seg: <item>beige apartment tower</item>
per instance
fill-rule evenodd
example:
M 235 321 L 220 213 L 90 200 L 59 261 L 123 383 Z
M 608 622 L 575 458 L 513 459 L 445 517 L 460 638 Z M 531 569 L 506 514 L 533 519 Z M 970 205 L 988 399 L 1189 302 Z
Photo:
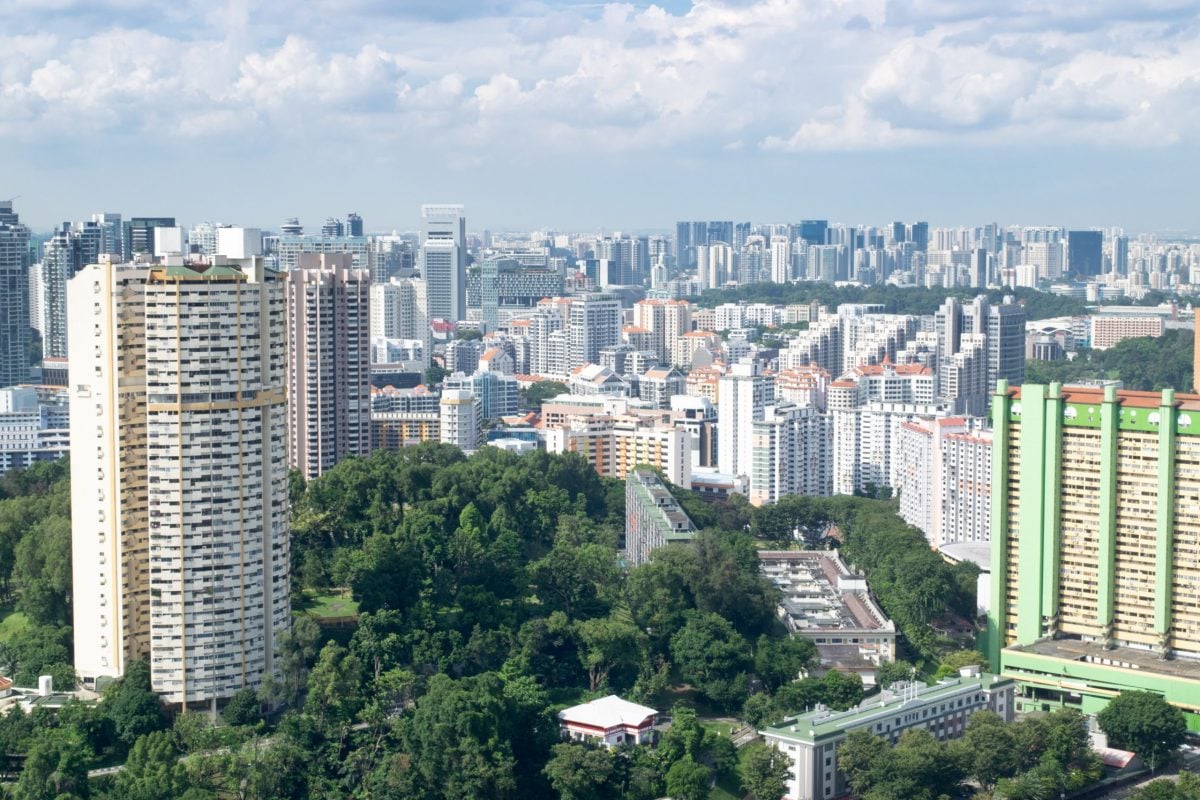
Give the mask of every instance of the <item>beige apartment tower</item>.
M 370 451 L 370 279 L 368 269 L 353 269 L 351 254 L 300 253 L 297 267 L 286 273 L 287 342 L 290 350 L 287 367 L 289 434 L 289 465 L 312 480 L 348 456 L 366 456 Z
M 70 413 L 77 424 L 71 425 L 75 667 L 86 685 L 124 674 L 130 659 L 149 661 L 153 689 L 174 705 L 213 705 L 275 672 L 273 657 L 280 637 L 290 625 L 285 374 L 285 313 L 282 286 L 258 259 L 193 266 L 174 256 L 172 264 L 137 267 L 106 262 L 86 267 L 69 283 Z

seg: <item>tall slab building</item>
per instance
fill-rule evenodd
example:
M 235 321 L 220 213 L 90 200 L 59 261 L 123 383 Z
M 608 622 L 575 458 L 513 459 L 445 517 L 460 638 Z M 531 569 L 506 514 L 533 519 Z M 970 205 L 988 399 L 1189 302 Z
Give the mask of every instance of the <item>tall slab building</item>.
M 1093 714 L 1123 689 L 1153 690 L 1184 711 L 1193 730 L 1200 730 L 1200 462 L 1200 395 L 1035 384 L 1013 389 L 1001 381 L 993 400 L 991 563 L 992 587 L 986 646 L 990 663 L 1022 684 L 1018 707 L 1038 711 L 1067 705 Z
M 366 456 L 370 451 L 370 271 L 365 268 L 354 269 L 352 254 L 301 253 L 296 267 L 286 273 L 287 339 L 290 355 L 286 362 L 289 405 L 289 465 L 312 480 L 348 456 Z
M 29 303 L 29 229 L 19 222 L 19 215 L 14 212 L 11 201 L 0 201 L 0 388 L 27 382 L 29 377 L 30 310 Z
M 464 208 L 460 205 L 430 205 L 421 207 L 420 246 L 420 270 L 428 290 L 428 312 L 431 317 L 455 322 L 466 319 L 466 244 Z
M 101 256 L 101 264 L 86 267 L 69 283 L 70 413 L 77 424 L 71 425 L 75 666 L 86 686 L 124 673 L 132 659 L 150 662 L 152 688 L 171 704 L 214 705 L 276 672 L 274 657 L 281 636 L 290 626 L 284 294 L 275 274 L 264 269 L 260 259 L 202 265 L 121 266 Z

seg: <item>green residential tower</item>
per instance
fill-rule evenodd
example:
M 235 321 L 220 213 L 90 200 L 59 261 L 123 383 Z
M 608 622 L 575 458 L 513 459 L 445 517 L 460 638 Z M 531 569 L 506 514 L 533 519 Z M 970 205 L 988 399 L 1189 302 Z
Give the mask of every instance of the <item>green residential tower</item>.
M 1155 690 L 1186 713 L 1190 728 L 1200 731 L 1200 396 L 1058 385 L 1011 387 L 1001 380 L 993 399 L 992 532 L 992 584 L 985 650 L 994 669 L 1020 683 L 1019 710 L 1047 710 L 1067 705 L 1094 714 L 1123 689 Z

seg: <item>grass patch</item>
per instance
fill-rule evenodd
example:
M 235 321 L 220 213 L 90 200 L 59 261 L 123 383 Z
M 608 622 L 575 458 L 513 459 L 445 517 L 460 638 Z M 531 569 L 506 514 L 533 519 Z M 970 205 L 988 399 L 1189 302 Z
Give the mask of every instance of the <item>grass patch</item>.
M 0 623 L 0 643 L 7 643 L 16 635 L 28 629 L 31 625 L 27 616 L 22 612 L 16 612 L 14 611 L 5 615 Z
M 348 591 L 335 591 L 319 594 L 306 590 L 300 607 L 302 611 L 318 620 L 329 619 L 343 619 L 349 617 L 356 617 L 359 611 L 358 604 L 350 595 Z

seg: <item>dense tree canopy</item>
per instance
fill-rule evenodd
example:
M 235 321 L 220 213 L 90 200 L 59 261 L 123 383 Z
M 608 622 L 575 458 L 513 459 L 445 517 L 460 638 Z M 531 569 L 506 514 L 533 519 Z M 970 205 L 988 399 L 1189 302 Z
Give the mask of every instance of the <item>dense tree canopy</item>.
M 1187 726 L 1182 711 L 1171 705 L 1158 693 L 1140 691 L 1126 691 L 1114 698 L 1097 716 L 1098 723 L 1107 736 L 1111 746 L 1136 752 L 1149 766 L 1162 766 L 1173 756 L 1183 742 L 1187 732 Z
M 558 381 L 544 380 L 535 382 L 522 392 L 524 402 L 526 407 L 539 411 L 545 401 L 561 394 L 568 394 L 568 386 Z
M 1162 337 L 1141 337 L 1124 340 L 1105 350 L 1082 349 L 1076 359 L 1069 361 L 1027 361 L 1025 380 L 1030 383 L 1071 382 L 1106 379 L 1121 379 L 1125 388 L 1135 390 L 1158 391 L 1164 388 L 1173 388 L 1179 391 L 1193 391 L 1193 332 L 1189 330 L 1174 329 L 1165 331 Z
M 790 498 L 778 512 L 753 511 L 742 501 L 710 503 L 677 489 L 701 529 L 690 546 L 661 548 L 644 565 L 626 569 L 617 552 L 625 511 L 621 483 L 600 477 L 579 455 L 513 454 L 487 448 L 467 458 L 454 448 L 431 444 L 345 461 L 316 480 L 290 482 L 295 620 L 275 654 L 280 673 L 226 702 L 219 724 L 202 714 L 182 714 L 168 731 L 143 663 L 106 689 L 102 703 L 0 716 L 0 752 L 29 757 L 14 794 L 19 797 L 304 798 L 606 798 L 705 797 L 717 780 L 761 798 L 775 795 L 781 771 L 778 755 L 754 752 L 740 771 L 732 742 L 703 725 L 679 699 L 742 714 L 753 724 L 767 724 L 822 703 L 841 710 L 862 701 L 864 690 L 858 675 L 819 671 L 813 644 L 789 636 L 774 616 L 780 593 L 761 576 L 752 530 L 777 541 L 816 546 L 839 544 L 849 560 L 867 572 L 883 607 L 899 622 L 910 651 L 931 672 L 946 648 L 929 626 L 945 614 L 974 612 L 973 577 L 937 559 L 918 532 L 899 521 L 889 503 L 861 498 Z M 0 560 L 12 599 L 51 595 L 0 648 L 0 665 L 24 681 L 50 671 L 59 685 L 71 684 L 69 565 L 54 555 L 70 528 L 66 475 L 48 467 L 0 480 Z M 672 705 L 671 726 L 658 747 L 609 752 L 559 741 L 555 711 L 612 692 L 662 709 Z M 323 628 L 305 611 L 320 594 L 358 603 L 355 612 Z M 86 779 L 89 766 L 127 760 L 131 767 L 118 778 Z M 913 775 L 939 753 L 917 742 L 903 768 Z M 1015 776 L 1009 764 L 977 767 L 997 783 Z M 1040 746 L 1051 739 L 1043 732 L 1017 748 Z

